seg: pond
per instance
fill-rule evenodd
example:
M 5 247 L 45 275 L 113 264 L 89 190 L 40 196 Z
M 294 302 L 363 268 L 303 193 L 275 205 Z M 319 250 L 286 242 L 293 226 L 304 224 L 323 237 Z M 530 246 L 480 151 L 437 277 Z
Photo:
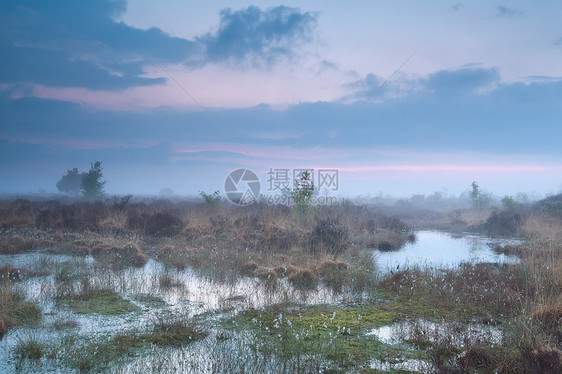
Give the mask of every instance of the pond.
M 58 304 L 54 299 L 57 285 L 54 272 L 17 282 L 16 287 L 26 293 L 27 299 L 38 303 L 44 312 L 40 325 L 14 328 L 8 332 L 0 342 L 0 372 L 12 372 L 19 368 L 20 372 L 46 372 L 69 373 L 77 370 L 43 359 L 36 363 L 30 362 L 22 363 L 14 358 L 13 349 L 21 339 L 31 336 L 44 343 L 55 347 L 64 337 L 73 336 L 80 340 L 89 339 L 107 340 L 107 336 L 130 330 L 147 331 L 160 316 L 177 315 L 192 318 L 198 315 L 204 317 L 210 336 L 202 341 L 185 347 L 152 348 L 133 360 L 122 362 L 113 367 L 114 371 L 125 373 L 142 371 L 148 363 L 153 364 L 164 372 L 173 371 L 180 367 L 186 372 L 213 372 L 213 367 L 207 367 L 209 362 L 245 362 L 255 353 L 241 348 L 252 346 L 252 338 L 239 333 L 228 340 L 219 339 L 220 328 L 213 323 L 222 317 L 235 314 L 237 311 L 258 308 L 291 300 L 297 300 L 305 304 L 337 304 L 341 302 L 340 298 L 321 286 L 303 296 L 292 288 L 286 280 L 280 281 L 274 293 L 257 279 L 245 277 L 226 283 L 215 282 L 202 277 L 189 268 L 181 271 L 168 270 L 160 263 L 151 259 L 143 268 L 129 268 L 117 272 L 99 270 L 91 257 L 84 259 L 62 255 L 49 255 L 41 253 L 28 253 L 12 256 L 0 255 L 0 266 L 8 264 L 28 270 L 38 267 L 57 269 L 66 264 L 89 274 L 89 280 L 92 285 L 117 291 L 119 295 L 136 306 L 136 311 L 120 315 L 82 314 Z M 492 249 L 493 244 L 519 244 L 517 240 L 495 239 L 472 234 L 457 235 L 436 231 L 420 231 L 416 234 L 417 240 L 394 252 L 374 251 L 374 257 L 378 265 L 378 271 L 385 273 L 397 268 L 403 269 L 417 265 L 435 268 L 442 267 L 453 267 L 463 262 L 516 263 L 518 258 L 495 253 Z M 400 337 L 397 331 L 403 332 L 407 330 L 403 325 L 394 325 L 371 331 L 374 336 L 385 344 Z M 168 279 L 172 286 L 162 287 L 162 278 Z M 62 329 L 55 327 L 66 323 L 71 325 Z M 189 369 L 187 365 L 194 365 L 195 369 Z
M 95 260 L 91 257 L 81 258 L 64 255 L 52 255 L 34 252 L 14 255 L 0 255 L 0 266 L 8 265 L 24 269 L 49 268 L 56 269 L 66 266 L 89 273 L 89 281 L 92 286 L 116 291 L 126 301 L 132 303 L 136 310 L 125 314 L 110 315 L 95 313 L 81 313 L 58 304 L 55 300 L 57 286 L 56 275 L 51 273 L 29 278 L 15 283 L 13 287 L 23 292 L 28 300 L 36 302 L 41 306 L 43 314 L 40 325 L 17 327 L 9 330 L 0 341 L 0 373 L 18 372 L 41 372 L 73 373 L 78 371 L 44 359 L 37 362 L 21 362 L 14 358 L 13 351 L 19 341 L 32 337 L 46 346 L 56 346 L 64 338 L 70 336 L 81 340 L 90 339 L 106 340 L 109 336 L 128 331 L 147 331 L 160 318 L 171 319 L 175 316 L 191 319 L 198 315 L 206 317 L 206 324 L 212 335 L 217 332 L 212 328 L 215 319 L 234 314 L 238 311 L 261 307 L 296 299 L 307 304 L 334 303 L 337 298 L 328 290 L 321 287 L 314 291 L 302 294 L 293 289 L 286 280 L 278 282 L 274 293 L 264 283 L 257 279 L 246 277 L 222 283 L 202 277 L 189 268 L 182 270 L 168 270 L 160 263 L 151 259 L 141 268 L 129 268 L 118 271 L 97 269 Z M 119 367 L 120 372 L 137 372 L 142 371 L 137 365 L 145 365 L 146 361 L 162 360 L 172 367 L 178 367 L 178 362 L 189 356 L 191 361 L 185 361 L 186 365 L 196 365 L 197 369 L 190 372 L 199 372 L 216 348 L 216 338 L 211 337 L 202 342 L 180 349 L 176 347 L 157 349 L 157 354 L 151 351 L 145 352 L 144 357 Z M 162 286 L 163 277 L 170 280 L 171 286 Z M 60 324 L 70 324 L 70 327 L 56 328 Z M 227 342 L 218 348 L 228 350 Z
M 380 272 L 386 272 L 396 269 L 405 269 L 415 266 L 435 268 L 450 268 L 455 267 L 464 262 L 475 263 L 485 262 L 496 263 L 516 263 L 520 260 L 514 256 L 507 256 L 503 254 L 496 254 L 491 247 L 498 244 L 505 245 L 515 245 L 521 242 L 516 239 L 508 239 L 492 238 L 475 234 L 455 234 L 439 231 L 424 230 L 416 232 L 416 240 L 405 244 L 400 250 L 391 252 L 383 252 L 376 250 L 374 255 Z

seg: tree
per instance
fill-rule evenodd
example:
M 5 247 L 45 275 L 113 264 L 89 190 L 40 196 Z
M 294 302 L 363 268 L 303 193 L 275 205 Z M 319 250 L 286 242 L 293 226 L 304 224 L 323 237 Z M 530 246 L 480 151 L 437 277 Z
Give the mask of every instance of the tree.
M 200 194 L 204 200 L 206 205 L 211 208 L 217 208 L 221 200 L 220 192 L 218 191 L 213 192 L 215 193 L 209 194 L 205 193 L 204 191 L 200 191 Z
M 489 206 L 493 198 L 492 194 L 487 192 L 483 193 L 480 191 L 479 186 L 474 180 L 471 185 L 472 189 L 470 193 L 470 197 L 473 203 L 473 207 L 481 209 Z
M 511 210 L 515 208 L 519 205 L 517 201 L 512 197 L 507 195 L 502 198 L 501 202 L 505 210 Z
M 76 168 L 67 171 L 67 175 L 65 175 L 57 182 L 56 186 L 59 191 L 65 193 L 69 193 L 77 195 L 79 192 L 80 194 L 82 180 L 86 173 L 79 173 L 78 169 Z
M 91 199 L 98 199 L 103 197 L 105 193 L 104 188 L 106 181 L 102 180 L 103 176 L 102 170 L 102 164 L 99 160 L 94 163 L 91 163 L 91 167 L 88 173 L 85 174 L 81 182 L 80 189 L 85 197 Z
M 474 180 L 471 185 L 472 189 L 472 190 L 470 193 L 470 197 L 472 201 L 474 206 L 477 206 L 478 204 L 478 200 L 480 196 L 479 186 Z
M 309 171 L 305 170 L 298 175 L 294 182 L 295 183 L 294 188 L 291 193 L 291 196 L 296 208 L 297 213 L 304 215 L 308 212 L 311 200 L 315 192 L 315 187 L 313 182 L 311 173 Z

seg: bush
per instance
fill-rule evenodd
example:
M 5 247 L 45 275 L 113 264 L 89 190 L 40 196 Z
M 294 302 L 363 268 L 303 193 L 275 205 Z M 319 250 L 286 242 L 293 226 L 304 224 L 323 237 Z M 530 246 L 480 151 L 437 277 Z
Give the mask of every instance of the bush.
M 518 213 L 515 213 L 511 211 L 503 211 L 499 212 L 493 212 L 484 225 L 484 229 L 489 235 L 494 236 L 510 236 L 517 235 L 521 226 L 523 222 L 522 216 Z
M 326 219 L 320 219 L 312 231 L 309 235 L 308 243 L 310 252 L 315 253 L 320 253 L 324 252 L 328 254 L 338 255 L 344 252 L 348 245 L 349 230 L 345 227 L 334 220 Z
M 314 273 L 311 269 L 306 268 L 304 269 L 300 269 L 295 272 L 288 277 L 289 282 L 297 289 L 302 290 L 312 290 L 316 289 L 317 284 L 318 280 Z
M 179 233 L 184 223 L 177 217 L 169 213 L 154 213 L 151 215 L 147 213 L 140 213 L 132 212 L 127 219 L 127 227 L 131 229 L 147 235 L 156 236 L 173 236 Z
M 537 205 L 538 210 L 545 213 L 558 218 L 562 219 L 562 193 L 557 195 L 551 196 L 538 202 Z
M 348 270 L 349 266 L 346 262 L 340 261 L 335 261 L 328 259 L 324 259 L 318 267 L 318 272 L 321 278 L 322 282 L 336 292 L 341 292 L 344 284 L 349 275 L 349 271 Z

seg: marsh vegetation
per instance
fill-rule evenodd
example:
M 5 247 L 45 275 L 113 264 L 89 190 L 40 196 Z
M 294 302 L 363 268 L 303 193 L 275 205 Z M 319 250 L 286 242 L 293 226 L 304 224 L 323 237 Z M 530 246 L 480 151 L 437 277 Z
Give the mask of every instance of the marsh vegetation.
M 217 372 L 262 373 L 342 372 L 361 373 L 391 372 L 480 373 L 556 373 L 561 371 L 562 329 L 562 223 L 555 196 L 530 206 L 489 209 L 474 207 L 446 212 L 441 210 L 418 216 L 380 207 L 356 205 L 348 201 L 304 211 L 262 203 L 239 208 L 216 201 L 211 204 L 182 201 L 132 201 L 119 205 L 119 198 L 105 202 L 8 200 L 0 202 L 0 371 L 43 372 Z M 473 231 L 469 236 L 440 231 L 448 221 L 455 232 Z M 437 250 L 436 258 L 453 258 L 457 260 L 437 262 L 428 253 Z M 510 238 L 489 238 L 503 230 Z

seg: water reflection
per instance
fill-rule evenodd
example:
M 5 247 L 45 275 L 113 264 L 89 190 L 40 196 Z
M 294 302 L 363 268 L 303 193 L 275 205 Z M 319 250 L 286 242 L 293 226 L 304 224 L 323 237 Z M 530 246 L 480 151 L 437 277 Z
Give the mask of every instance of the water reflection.
M 512 239 L 500 239 L 470 234 L 461 235 L 457 234 L 453 235 L 446 232 L 425 230 L 416 233 L 417 241 L 406 243 L 402 249 L 392 252 L 385 252 L 375 251 L 375 259 L 380 271 L 385 272 L 396 269 L 405 269 L 413 266 L 447 268 L 455 267 L 464 262 L 477 263 L 481 262 L 502 263 L 516 263 L 520 260 L 514 256 L 509 256 L 495 253 L 490 246 L 497 244 L 504 245 L 508 244 L 512 245 L 519 244 L 520 240 Z

